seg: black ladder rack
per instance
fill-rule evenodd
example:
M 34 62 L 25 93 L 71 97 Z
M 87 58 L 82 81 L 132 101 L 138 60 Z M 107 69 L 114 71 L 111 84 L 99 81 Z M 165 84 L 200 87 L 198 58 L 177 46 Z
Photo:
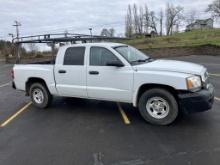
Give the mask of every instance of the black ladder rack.
M 92 42 L 108 41 L 117 40 L 126 40 L 129 38 L 117 37 L 112 37 L 100 36 L 94 35 L 94 36 L 83 34 L 64 33 L 57 33 L 55 34 L 47 34 L 39 35 L 27 36 L 18 38 L 14 38 L 13 41 L 15 44 L 30 43 L 54 43 L 69 42 L 74 43 L 77 41 L 82 41 L 83 43 Z
M 53 60 L 54 60 L 54 54 L 55 44 L 59 44 L 71 42 L 69 43 L 74 44 L 79 41 L 80 41 L 83 43 L 94 42 L 113 41 L 119 41 L 128 40 L 128 38 L 118 37 L 110 37 L 94 35 L 79 34 L 67 33 L 56 33 L 54 34 L 47 34 L 37 35 L 27 36 L 16 38 L 13 39 L 13 43 L 15 44 L 17 48 L 16 55 L 16 63 L 20 63 L 20 48 L 22 44 L 35 43 L 46 43 L 51 44 Z

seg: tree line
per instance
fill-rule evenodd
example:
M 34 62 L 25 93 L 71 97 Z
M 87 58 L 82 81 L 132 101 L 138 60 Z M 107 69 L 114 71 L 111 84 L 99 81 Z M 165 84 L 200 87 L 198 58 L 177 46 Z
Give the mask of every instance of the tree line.
M 126 37 L 132 37 L 134 33 L 135 35 L 139 34 L 140 35 L 145 34 L 149 34 L 153 31 L 155 33 L 159 35 L 163 35 L 164 27 L 166 30 L 166 35 L 172 35 L 174 31 L 178 30 L 180 25 L 183 20 L 183 7 L 179 6 L 175 6 L 172 4 L 168 3 L 164 12 L 162 9 L 157 13 L 154 11 L 149 10 L 147 4 L 138 7 L 136 4 L 130 5 L 131 4 L 128 5 L 127 14 L 125 20 L 125 33 Z
M 50 51 L 39 51 L 39 49 L 36 44 L 32 43 L 34 44 L 29 44 L 25 47 L 20 47 L 20 51 L 19 49 L 21 55 L 23 56 L 27 56 L 44 57 L 42 56 L 46 55 L 50 54 Z M 15 45 L 11 42 L 10 41 L 0 40 L 0 58 L 10 57 L 8 56 L 10 55 L 15 56 L 17 51 L 16 45 Z
M 171 35 L 176 32 L 179 32 L 180 26 L 181 26 L 185 23 L 190 24 L 194 22 L 198 17 L 196 10 L 191 10 L 189 13 L 185 14 L 184 12 L 184 8 L 181 6 L 176 6 L 171 3 L 167 3 L 166 8 L 162 9 L 158 12 L 157 12 L 150 10 L 147 4 L 140 6 L 134 3 L 133 5 L 129 4 L 127 8 L 127 13 L 125 17 L 125 36 L 130 38 L 134 36 L 135 35 L 151 34 L 153 32 L 154 34 L 162 36 L 163 34 L 167 35 Z M 210 13 L 212 18 L 219 18 L 220 16 L 220 0 L 214 0 L 207 8 L 204 12 L 206 12 Z

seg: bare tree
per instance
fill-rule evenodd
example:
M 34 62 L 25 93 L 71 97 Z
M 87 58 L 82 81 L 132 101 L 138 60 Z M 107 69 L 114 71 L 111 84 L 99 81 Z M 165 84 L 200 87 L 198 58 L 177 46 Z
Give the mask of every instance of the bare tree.
M 177 6 L 176 7 L 171 4 L 168 3 L 167 5 L 166 12 L 166 31 L 167 35 L 172 35 L 173 33 L 174 27 L 176 26 L 180 27 L 179 26 L 181 22 L 181 20 L 182 22 L 184 18 L 182 13 L 183 11 L 183 7 Z
M 136 35 L 138 33 L 139 29 L 139 19 L 137 6 L 134 2 L 133 8 L 133 12 L 134 24 L 134 28 Z
M 156 16 L 154 11 L 151 11 L 149 15 L 150 21 L 150 26 L 153 31 L 157 34 L 158 34 L 157 26 L 158 18 Z
M 110 33 L 108 29 L 104 28 L 103 28 L 100 35 L 103 36 L 110 37 Z
M 150 19 L 149 14 L 150 16 L 148 7 L 149 6 L 145 5 L 144 18 L 144 23 L 145 31 L 148 35 L 149 31 L 150 23 Z
M 130 38 L 132 36 L 133 32 L 133 28 L 132 21 L 133 23 L 132 16 L 132 10 L 130 5 L 128 5 L 128 9 L 127 14 L 125 20 L 125 36 Z
M 114 37 L 115 35 L 115 29 L 113 28 L 111 28 L 109 29 L 110 37 Z
M 178 24 L 173 25 L 175 26 L 175 28 L 174 32 L 177 32 L 178 34 L 179 30 L 179 26 L 181 25 Z
M 144 18 L 143 8 L 141 6 L 139 9 L 139 23 L 138 30 L 140 34 L 143 34 L 143 28 L 144 22 L 143 24 Z
M 195 22 L 197 18 L 197 11 L 195 10 L 191 10 L 186 17 L 186 20 L 187 24 L 191 24 Z
M 215 0 L 211 3 L 213 4 L 210 4 L 206 10 L 206 12 L 207 12 L 211 13 L 214 18 L 220 18 L 220 0 Z
M 164 13 L 162 9 L 161 8 L 159 15 L 160 29 L 160 36 L 164 35 L 163 34 L 163 25 Z

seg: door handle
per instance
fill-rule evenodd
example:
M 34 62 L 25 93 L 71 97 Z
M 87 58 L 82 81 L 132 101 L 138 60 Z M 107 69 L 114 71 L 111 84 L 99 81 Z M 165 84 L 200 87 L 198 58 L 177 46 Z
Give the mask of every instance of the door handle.
M 97 71 L 89 71 L 89 74 L 94 75 L 98 75 L 100 73 Z
M 62 73 L 62 74 L 66 73 L 66 70 L 59 70 L 58 73 Z

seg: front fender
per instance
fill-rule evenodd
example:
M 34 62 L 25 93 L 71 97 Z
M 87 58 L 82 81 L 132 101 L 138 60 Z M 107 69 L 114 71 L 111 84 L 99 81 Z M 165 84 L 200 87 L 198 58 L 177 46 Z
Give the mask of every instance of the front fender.
M 137 71 L 134 75 L 134 87 L 133 102 L 133 106 L 135 106 L 136 108 L 138 101 L 138 95 L 140 88 L 144 85 L 149 85 L 149 84 L 153 87 L 155 84 L 155 87 L 160 86 L 166 86 L 174 89 L 175 90 L 187 90 L 186 78 L 192 75 L 189 74 L 172 72 L 154 71 Z

